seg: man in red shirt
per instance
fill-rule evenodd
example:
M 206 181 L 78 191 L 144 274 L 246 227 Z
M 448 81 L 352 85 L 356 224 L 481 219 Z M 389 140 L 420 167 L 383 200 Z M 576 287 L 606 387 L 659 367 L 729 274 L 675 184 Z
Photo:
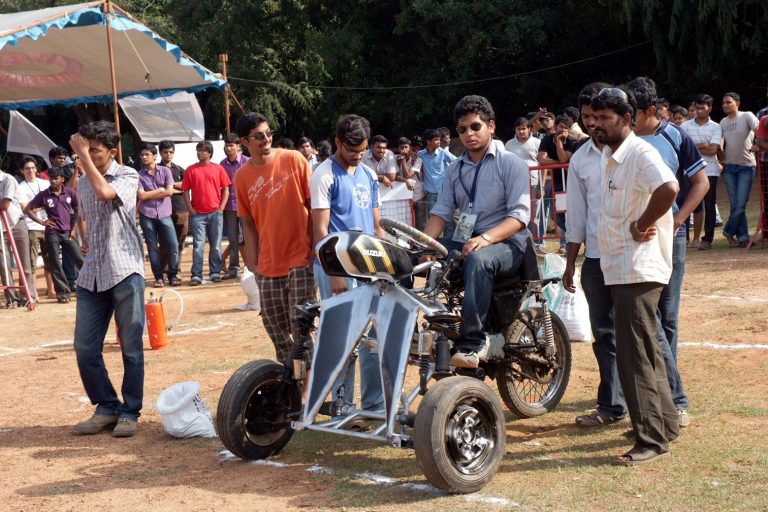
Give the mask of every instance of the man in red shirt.
M 221 165 L 211 162 L 213 147 L 210 142 L 204 141 L 197 144 L 196 149 L 199 162 L 190 166 L 185 172 L 182 182 L 182 189 L 190 217 L 190 226 L 193 236 L 193 262 L 191 272 L 190 286 L 202 285 L 204 247 L 207 236 L 209 247 L 209 277 L 211 282 L 221 281 L 222 259 L 221 246 L 223 219 L 223 214 L 229 195 L 230 179 Z

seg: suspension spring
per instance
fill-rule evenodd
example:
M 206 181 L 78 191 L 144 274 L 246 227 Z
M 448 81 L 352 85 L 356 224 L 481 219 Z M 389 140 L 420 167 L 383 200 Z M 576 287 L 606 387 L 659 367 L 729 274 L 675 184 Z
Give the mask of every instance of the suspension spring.
M 555 346 L 554 335 L 550 312 L 545 302 L 542 308 L 542 319 L 544 328 L 545 340 L 545 353 L 549 359 L 550 358 L 555 355 L 556 348 Z

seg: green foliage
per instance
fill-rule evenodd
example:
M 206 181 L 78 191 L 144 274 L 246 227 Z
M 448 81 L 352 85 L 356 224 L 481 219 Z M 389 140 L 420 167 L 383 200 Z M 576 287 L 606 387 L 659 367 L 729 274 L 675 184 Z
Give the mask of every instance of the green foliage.
M 119 5 L 211 70 L 220 71 L 219 54 L 227 53 L 231 88 L 246 109 L 264 112 L 281 135 L 329 137 L 340 114 L 355 112 L 370 118 L 375 131 L 391 138 L 419 133 L 426 127 L 453 126 L 451 108 L 461 96 L 472 93 L 486 95 L 495 106 L 501 138 L 513 135 L 509 121 L 543 105 L 556 112 L 574 103 L 577 92 L 585 84 L 598 80 L 618 84 L 641 74 L 655 77 L 661 94 L 683 103 L 700 91 L 716 96 L 734 88 L 746 96 L 745 108 L 760 108 L 767 75 L 758 60 L 765 57 L 768 4 L 765 0 L 537 0 L 349 0 L 341 3 L 318 0 L 269 0 L 238 2 L 231 0 L 121 0 Z M 211 139 L 224 133 L 223 95 L 217 91 L 199 94 Z M 0 12 L 47 7 L 73 2 L 69 0 L 0 0 Z M 240 113 L 232 104 L 233 122 Z

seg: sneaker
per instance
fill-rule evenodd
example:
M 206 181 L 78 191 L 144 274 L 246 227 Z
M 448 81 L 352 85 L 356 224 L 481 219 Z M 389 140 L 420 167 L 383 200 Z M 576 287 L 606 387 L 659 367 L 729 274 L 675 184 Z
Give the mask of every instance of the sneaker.
M 234 309 L 240 311 L 260 311 L 260 305 L 258 304 L 253 304 L 247 303 L 247 304 L 235 306 Z
M 686 409 L 678 409 L 678 413 L 679 425 L 681 427 L 687 427 L 689 426 L 691 422 L 691 418 Z
M 156 279 L 154 283 L 154 288 L 162 288 L 164 287 L 164 283 L 163 279 Z
M 98 433 L 116 424 L 118 421 L 117 415 L 105 415 L 95 414 L 90 418 L 73 426 L 73 433 L 79 435 L 90 435 Z
M 469 349 L 459 348 L 452 357 L 450 363 L 453 366 L 459 368 L 464 368 L 475 369 L 479 367 L 480 358 L 476 349 Z
M 705 240 L 701 242 L 698 248 L 698 250 L 707 250 L 711 249 L 711 243 Z
M 126 418 L 120 418 L 117 423 L 112 433 L 112 437 L 130 437 L 136 434 L 137 428 L 137 420 Z
M 587 415 L 577 416 L 575 420 L 576 425 L 583 428 L 591 428 L 605 426 L 625 420 L 626 416 L 618 417 L 611 416 L 598 410 L 596 410 Z
M 209 279 L 211 281 L 209 282 L 216 283 L 221 282 L 221 280 L 222 280 L 220 275 L 211 275 Z
M 189 285 L 192 286 L 197 286 L 202 284 L 202 279 L 199 277 L 191 277 Z

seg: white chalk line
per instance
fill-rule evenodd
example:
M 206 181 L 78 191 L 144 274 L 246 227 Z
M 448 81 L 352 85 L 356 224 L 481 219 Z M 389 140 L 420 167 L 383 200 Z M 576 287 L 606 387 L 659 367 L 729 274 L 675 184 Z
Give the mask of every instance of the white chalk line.
M 741 301 L 755 302 L 764 303 L 768 302 L 768 297 L 750 297 L 730 296 L 712 295 L 690 294 L 681 294 L 681 297 L 686 298 L 702 298 L 710 300 L 725 300 L 738 302 Z
M 418 492 L 436 495 L 447 495 L 446 492 L 429 484 L 407 483 L 398 484 L 396 479 L 384 475 L 368 472 L 356 473 L 353 476 L 368 483 L 385 487 L 390 487 L 406 489 Z M 502 497 L 486 496 L 476 493 L 461 496 L 465 501 L 475 503 L 482 503 L 500 506 L 518 508 L 522 508 L 522 505 Z M 331 475 L 335 474 L 334 469 L 314 464 L 304 470 L 312 474 L 327 474 Z M 289 467 L 287 464 L 266 460 L 250 461 L 251 464 L 268 466 L 279 468 L 285 468 Z M 223 462 L 239 460 L 240 459 L 228 450 L 224 449 L 219 452 L 219 460 Z
M 689 346 L 709 348 L 716 350 L 752 350 L 750 349 L 764 350 L 768 349 L 768 344 L 756 343 L 757 344 L 746 343 L 720 344 L 709 342 L 679 342 L 678 346 Z
M 56 341 L 22 348 L 6 347 L 0 346 L 0 357 L 30 353 L 66 345 L 71 345 L 75 342 L 72 340 L 60 340 Z M 235 326 L 237 324 L 219 321 L 214 325 L 205 327 L 191 328 L 183 330 L 169 332 L 169 336 L 188 334 L 200 332 L 207 332 L 219 330 L 225 327 Z M 141 339 L 146 340 L 149 338 L 145 333 Z M 115 338 L 107 338 L 113 340 Z

